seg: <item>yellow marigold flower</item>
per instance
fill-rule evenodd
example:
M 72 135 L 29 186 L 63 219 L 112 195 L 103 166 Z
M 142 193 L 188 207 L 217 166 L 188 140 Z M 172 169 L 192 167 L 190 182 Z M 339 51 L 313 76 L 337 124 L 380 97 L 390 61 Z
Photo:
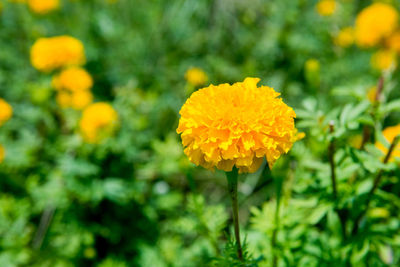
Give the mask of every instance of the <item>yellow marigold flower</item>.
M 353 44 L 354 40 L 354 29 L 351 27 L 344 27 L 346 28 L 341 29 L 337 36 L 336 36 L 334 41 L 336 45 L 340 46 L 341 47 L 348 47 Z
M 41 14 L 45 14 L 49 12 L 59 8 L 60 4 L 59 0 L 28 0 L 28 4 L 30 8 L 34 13 Z
M 331 16 L 335 11 L 337 6 L 336 1 L 332 0 L 322 0 L 318 2 L 316 8 L 317 12 L 322 16 Z
M 0 163 L 2 163 L 5 157 L 5 151 L 4 147 L 0 144 Z
M 382 133 L 388 143 L 392 143 L 395 137 L 400 134 L 400 124 L 398 124 L 398 125 L 385 128 Z M 400 143 L 398 143 L 392 152 L 390 160 L 393 160 L 394 157 L 399 158 L 400 156 Z M 388 151 L 388 147 L 387 147 L 383 144 L 379 142 L 376 142 L 375 146 L 380 150 L 386 155 Z
M 55 89 L 59 90 L 80 91 L 85 90 L 89 90 L 93 85 L 93 79 L 87 71 L 82 68 L 78 67 L 69 67 L 61 72 L 60 74 L 53 77 L 52 84 Z
M 4 99 L 0 98 L 0 126 L 10 119 L 12 115 L 13 111 L 12 108 Z
M 71 107 L 72 103 L 72 97 L 71 93 L 70 93 L 66 91 L 61 91 L 57 93 L 56 100 L 57 103 L 60 107 L 65 108 Z
M 358 15 L 356 19 L 355 26 L 355 32 L 356 42 L 359 46 L 364 47 L 371 47 L 377 44 L 384 38 L 390 36 L 397 27 L 398 23 L 398 13 L 395 8 L 390 5 L 382 3 L 374 3 L 361 11 Z
M 393 51 L 399 53 L 400 53 L 400 31 L 396 31 L 398 32 L 393 33 L 388 39 L 386 43 L 388 48 Z
M 109 103 L 99 102 L 90 105 L 84 109 L 80 123 L 79 122 L 81 132 L 86 142 L 91 143 L 97 143 L 101 141 L 105 137 L 109 136 L 113 131 L 117 123 L 118 119 L 118 114 Z
M 89 91 L 80 91 L 76 92 L 73 92 L 72 95 L 71 104 L 72 108 L 76 109 L 77 110 L 81 110 L 87 106 L 91 103 L 92 103 L 93 97 L 92 93 Z
M 397 63 L 397 59 L 395 53 L 389 50 L 379 50 L 372 55 L 371 60 L 371 66 L 376 69 L 382 71 L 387 70 L 392 67 L 396 67 Z
M 58 37 L 42 38 L 38 39 L 33 45 L 31 49 L 31 62 L 34 67 L 40 71 L 48 72 L 61 67 L 73 65 L 80 65 L 85 63 L 85 59 L 84 48 L 82 42 L 75 38 L 68 36 L 56 36 Z
M 289 151 L 294 141 L 297 130 L 294 124 L 295 112 L 283 102 L 278 93 L 268 86 L 257 87 L 258 78 L 246 78 L 243 82 L 239 82 L 232 85 L 228 84 L 223 84 L 216 86 L 212 85 L 194 92 L 182 107 L 180 111 L 181 118 L 176 132 L 181 135 L 184 151 L 191 162 L 209 169 L 217 168 L 226 171 L 231 171 L 234 165 L 238 168 L 240 172 L 255 172 L 260 166 L 265 155 L 270 167 L 284 153 Z
M 189 83 L 194 86 L 200 86 L 205 84 L 208 80 L 208 78 L 206 74 L 202 69 L 193 67 L 193 68 L 188 69 L 185 74 L 185 78 L 188 82 Z

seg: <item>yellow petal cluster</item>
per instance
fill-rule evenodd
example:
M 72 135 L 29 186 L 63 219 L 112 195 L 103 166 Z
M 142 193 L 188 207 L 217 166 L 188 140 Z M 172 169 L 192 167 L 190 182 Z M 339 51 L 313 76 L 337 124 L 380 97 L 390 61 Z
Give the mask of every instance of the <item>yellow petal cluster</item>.
M 82 114 L 82 117 L 79 124 L 81 132 L 85 141 L 89 143 L 98 143 L 102 141 L 106 137 L 110 135 L 114 130 L 117 124 L 118 120 L 118 115 L 117 113 L 110 104 L 103 102 L 97 102 L 99 103 L 94 103 L 85 108 Z
M 398 135 L 400 135 L 400 124 L 398 124 L 398 125 L 385 128 L 382 132 L 383 135 L 389 144 L 393 142 L 394 138 Z M 392 152 L 390 160 L 392 160 L 395 158 L 400 158 L 400 143 L 398 143 Z M 386 155 L 388 151 L 388 147 L 387 147 L 383 144 L 379 142 L 376 142 L 375 146 L 379 149 Z
M 57 75 L 53 77 L 52 84 L 55 89 L 60 90 L 76 91 L 89 90 L 93 85 L 93 80 L 89 73 L 85 69 L 78 67 L 70 67 L 65 69 Z
M 398 31 L 394 33 L 387 39 L 386 44 L 389 50 L 393 51 L 397 53 L 400 53 L 400 31 Z
M 322 0 L 317 3 L 316 9 L 319 15 L 320 14 L 322 16 L 330 16 L 335 12 L 337 5 L 336 1 L 332 0 Z
M 34 67 L 40 71 L 47 72 L 51 71 L 58 68 L 74 65 L 80 65 L 85 63 L 85 58 L 84 47 L 81 41 L 77 39 L 70 36 L 56 36 L 58 37 L 42 38 L 38 39 L 33 45 L 31 49 L 31 63 Z
M 58 9 L 60 5 L 60 1 L 58 0 L 28 0 L 28 4 L 30 8 L 34 13 L 41 14 L 45 14 L 54 10 Z
M 13 111 L 11 105 L 8 104 L 4 99 L 0 98 L 0 126 L 10 119 L 12 115 Z
M 53 77 L 52 85 L 57 91 L 57 102 L 61 107 L 66 108 L 71 107 L 75 109 L 80 110 L 84 108 L 92 102 L 93 96 L 90 90 L 93 85 L 93 79 L 87 71 L 82 68 L 78 67 L 69 67 Z
M 335 44 L 341 47 L 345 47 L 344 48 L 351 46 L 354 42 L 354 29 L 351 27 L 346 27 L 342 29 L 341 29 L 335 38 Z
M 387 70 L 392 67 L 396 67 L 397 63 L 397 59 L 396 55 L 393 51 L 389 50 L 379 50 L 373 54 L 371 58 L 371 63 L 372 67 L 376 69 L 376 70 L 383 71 Z
M 226 171 L 231 171 L 234 165 L 238 168 L 240 172 L 255 172 L 261 165 L 265 156 L 271 168 L 274 163 L 283 153 L 287 153 L 296 139 L 297 130 L 294 124 L 295 112 L 283 102 L 278 93 L 268 86 L 257 87 L 258 78 L 247 78 L 242 82 L 231 84 L 221 84 L 217 86 L 212 85 L 194 92 L 182 107 L 180 111 L 181 118 L 176 132 L 181 135 L 184 151 L 191 162 L 209 169 L 217 168 Z
M 396 29 L 398 25 L 398 18 L 399 16 L 397 10 L 389 4 L 379 3 L 374 3 L 361 11 L 358 15 L 356 19 L 355 26 L 355 33 L 356 43 L 361 47 L 371 47 L 376 45 L 383 39 L 390 36 Z
M 201 69 L 200 68 L 192 67 L 187 70 L 185 74 L 185 78 L 189 84 L 193 85 L 194 86 L 200 86 L 205 84 L 208 80 L 207 74 Z

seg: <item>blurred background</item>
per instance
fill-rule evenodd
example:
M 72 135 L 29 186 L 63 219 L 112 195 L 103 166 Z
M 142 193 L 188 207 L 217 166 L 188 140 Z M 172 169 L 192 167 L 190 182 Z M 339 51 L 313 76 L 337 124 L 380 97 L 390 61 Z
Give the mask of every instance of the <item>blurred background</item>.
M 364 177 L 377 172 L 382 156 L 373 144 L 379 137 L 371 131 L 370 154 L 357 154 L 366 125 L 377 131 L 399 123 L 399 118 L 397 53 L 400 49 L 400 34 L 396 34 L 400 1 L 322 0 L 172 0 L 0 0 L 0 100 L 0 215 L 0 266 L 232 266 L 239 266 L 229 262 L 232 244 L 229 227 L 231 219 L 225 174 L 219 171 L 212 172 L 195 166 L 184 155 L 180 138 L 176 131 L 181 107 L 192 92 L 207 85 L 243 81 L 245 77 L 260 77 L 260 83 L 274 88 L 297 113 L 297 127 L 307 135 L 296 143 L 290 153 L 279 160 L 271 172 L 265 163 L 258 173 L 240 176 L 239 195 L 241 227 L 250 266 L 351 266 L 400 266 L 400 256 L 398 168 L 394 164 L 372 215 L 362 233 L 344 244 L 340 240 L 340 228 L 332 199 L 327 154 L 328 122 L 334 119 L 336 128 L 339 189 L 344 200 L 339 204 L 351 214 L 372 184 L 372 178 L 354 179 L 356 171 Z M 356 21 L 361 11 L 376 2 L 389 6 L 396 15 L 384 10 L 372 10 L 370 17 L 379 16 L 379 22 L 366 18 L 367 28 L 386 31 L 382 36 L 363 41 L 356 34 Z M 380 78 L 386 83 L 380 99 L 395 102 L 376 113 L 376 86 Z

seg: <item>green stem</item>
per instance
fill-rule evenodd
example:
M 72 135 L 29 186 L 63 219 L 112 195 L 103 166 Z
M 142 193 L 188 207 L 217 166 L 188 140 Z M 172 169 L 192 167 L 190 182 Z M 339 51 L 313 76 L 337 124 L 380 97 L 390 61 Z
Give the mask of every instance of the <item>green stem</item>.
M 347 237 L 346 230 L 346 221 L 345 214 L 344 210 L 339 209 L 338 205 L 339 203 L 338 199 L 337 186 L 336 178 L 335 165 L 334 157 L 335 153 L 335 145 L 334 138 L 332 135 L 328 150 L 328 154 L 330 166 L 331 174 L 331 179 L 333 191 L 333 196 L 335 203 L 335 210 L 339 218 L 341 226 L 342 236 L 343 241 L 345 241 Z M 333 135 L 334 131 L 334 123 L 332 120 L 329 124 L 330 133 Z
M 237 250 L 238 257 L 240 261 L 243 261 L 243 255 L 240 238 L 239 222 L 238 207 L 238 200 L 237 195 L 238 195 L 237 191 L 238 185 L 238 172 L 237 168 L 233 167 L 235 168 L 230 172 L 226 173 L 228 184 L 228 188 L 232 204 L 232 210 L 234 226 L 235 238 L 236 238 Z

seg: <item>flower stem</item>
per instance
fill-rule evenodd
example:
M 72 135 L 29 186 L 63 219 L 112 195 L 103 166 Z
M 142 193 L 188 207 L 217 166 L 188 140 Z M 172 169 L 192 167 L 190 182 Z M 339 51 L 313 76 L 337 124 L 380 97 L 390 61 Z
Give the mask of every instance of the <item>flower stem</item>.
M 335 144 L 333 136 L 332 135 L 332 139 L 330 141 L 328 150 L 328 154 L 330 165 L 331 175 L 331 179 L 333 191 L 333 195 L 335 203 L 335 210 L 339 218 L 341 226 L 342 236 L 343 241 L 345 241 L 347 237 L 346 230 L 346 220 L 345 211 L 340 209 L 339 209 L 338 205 L 337 184 L 336 180 L 335 163 L 334 159 L 335 149 Z M 334 128 L 334 123 L 332 120 L 329 124 L 329 129 L 331 134 L 333 135 L 335 129 Z
M 228 184 L 228 188 L 232 204 L 232 209 L 234 228 L 235 235 L 237 247 L 237 251 L 238 257 L 240 261 L 243 261 L 243 255 L 240 238 L 239 222 L 238 205 L 237 190 L 238 186 L 238 172 L 237 168 L 233 167 L 235 168 L 230 172 L 226 173 Z

